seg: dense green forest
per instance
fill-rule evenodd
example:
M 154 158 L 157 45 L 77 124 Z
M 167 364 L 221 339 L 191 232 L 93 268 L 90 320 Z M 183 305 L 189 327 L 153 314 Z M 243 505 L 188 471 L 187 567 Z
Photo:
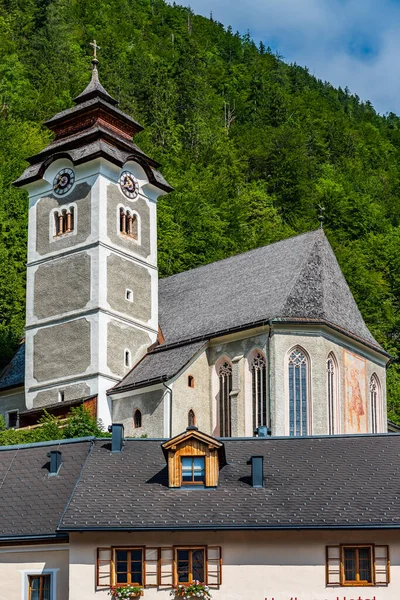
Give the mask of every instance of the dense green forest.
M 94 37 L 100 45 L 100 74 L 103 85 L 146 129 L 136 139 L 140 147 L 162 163 L 164 175 L 176 190 L 159 203 L 159 254 L 161 275 L 167 275 L 318 227 L 318 204 L 325 206 L 325 230 L 366 321 L 378 341 L 395 357 L 389 372 L 389 416 L 400 423 L 400 304 L 400 119 L 394 114 L 379 116 L 371 106 L 346 89 L 336 89 L 310 75 L 305 68 L 287 64 L 263 45 L 212 20 L 194 15 L 190 9 L 156 0 L 0 0 L 0 355 L 6 364 L 23 332 L 27 213 L 27 196 L 10 185 L 26 165 L 24 158 L 41 150 L 51 139 L 41 122 L 72 104 L 72 99 L 89 83 L 90 42 Z

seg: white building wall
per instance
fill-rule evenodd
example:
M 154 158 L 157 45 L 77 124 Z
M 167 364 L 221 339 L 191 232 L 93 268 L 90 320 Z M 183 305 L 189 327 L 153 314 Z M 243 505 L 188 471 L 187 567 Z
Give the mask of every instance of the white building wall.
M 112 546 L 156 546 L 169 547 L 175 545 L 220 545 L 222 549 L 222 584 L 219 589 L 212 590 L 212 598 L 224 600 L 345 600 L 398 600 L 400 585 L 400 544 L 398 531 L 347 531 L 249 532 L 196 532 L 136 533 L 94 533 L 72 534 L 70 540 L 70 600 L 107 600 L 108 589 L 95 590 L 95 564 L 97 547 Z M 388 544 L 391 559 L 390 584 L 386 587 L 326 587 L 326 545 L 336 545 L 341 543 L 352 544 L 367 543 Z M 150 600 L 170 598 L 170 589 L 147 588 L 143 595 Z

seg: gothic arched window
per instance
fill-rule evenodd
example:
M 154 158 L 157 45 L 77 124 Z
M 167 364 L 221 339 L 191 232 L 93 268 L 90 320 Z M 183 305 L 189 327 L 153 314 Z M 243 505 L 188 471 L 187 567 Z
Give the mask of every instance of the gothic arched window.
M 222 437 L 231 437 L 231 404 L 230 393 L 232 390 L 232 365 L 226 361 L 219 367 L 218 373 L 219 379 L 219 413 L 220 435 Z
M 329 353 L 327 361 L 327 387 L 328 421 L 328 433 L 331 435 L 339 433 L 339 408 L 337 404 L 338 402 L 338 368 L 336 360 L 333 353 Z
M 188 426 L 191 427 L 195 426 L 196 424 L 196 420 L 194 411 L 191 408 L 188 413 Z
M 379 432 L 381 425 L 381 411 L 382 407 L 381 404 L 380 383 L 376 373 L 371 376 L 369 388 L 370 394 L 371 417 L 372 427 L 372 433 L 376 433 Z
M 134 429 L 142 427 L 142 414 L 140 410 L 138 409 L 136 409 L 134 413 L 133 421 L 134 423 Z
M 254 356 L 251 362 L 252 382 L 252 395 L 253 417 L 253 430 L 260 426 L 267 426 L 267 398 L 266 375 L 266 358 L 258 351 Z
M 290 353 L 288 364 L 289 388 L 289 436 L 304 436 L 308 434 L 308 429 L 307 425 L 308 421 L 307 411 L 308 407 L 308 360 L 304 352 L 300 348 L 296 348 Z

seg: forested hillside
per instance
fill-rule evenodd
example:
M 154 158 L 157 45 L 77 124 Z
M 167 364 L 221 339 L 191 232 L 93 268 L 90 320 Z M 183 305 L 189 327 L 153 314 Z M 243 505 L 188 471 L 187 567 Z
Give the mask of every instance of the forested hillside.
M 318 227 L 318 204 L 325 206 L 326 231 L 366 321 L 376 338 L 396 359 L 389 371 L 389 416 L 399 422 L 400 408 L 400 305 L 400 121 L 396 115 L 378 116 L 370 104 L 361 102 L 358 97 L 314 78 L 302 67 L 288 65 L 262 45 L 256 46 L 248 35 L 242 37 L 221 24 L 193 14 L 189 9 L 165 4 L 162 0 L 0 0 L 0 351 L 3 364 L 8 361 L 23 331 L 27 212 L 27 196 L 10 185 L 26 165 L 24 158 L 41 150 L 51 139 L 41 123 L 57 112 L 72 105 L 72 98 L 82 91 L 90 79 L 90 41 L 95 37 L 100 46 L 100 74 L 103 85 L 146 129 L 136 139 L 140 147 L 163 164 L 163 173 L 176 190 L 159 203 L 159 254 L 161 275 L 167 275 Z

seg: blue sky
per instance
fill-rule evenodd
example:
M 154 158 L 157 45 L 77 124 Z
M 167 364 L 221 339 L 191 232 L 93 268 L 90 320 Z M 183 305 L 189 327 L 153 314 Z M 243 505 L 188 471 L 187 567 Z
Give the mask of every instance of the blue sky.
M 262 41 L 283 56 L 284 60 L 308 67 L 311 73 L 324 80 L 330 81 L 335 87 L 347 87 L 364 100 L 370 100 L 379 113 L 392 112 L 400 114 L 400 0 L 190 0 L 190 6 L 194 12 L 208 17 L 212 11 L 214 19 L 243 33 L 249 30 L 252 37 L 256 42 Z

